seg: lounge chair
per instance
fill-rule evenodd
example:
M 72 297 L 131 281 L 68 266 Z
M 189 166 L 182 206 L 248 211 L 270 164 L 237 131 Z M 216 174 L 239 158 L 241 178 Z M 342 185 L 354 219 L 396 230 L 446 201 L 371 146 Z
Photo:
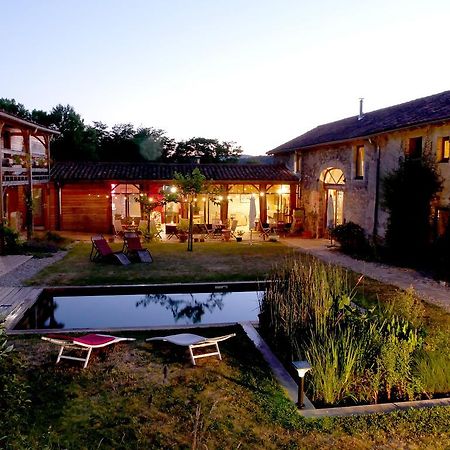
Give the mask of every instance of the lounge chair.
M 123 265 L 127 265 L 131 263 L 128 257 L 122 252 L 113 252 L 113 251 L 105 239 L 102 235 L 91 236 L 92 246 L 90 257 L 90 261 L 113 261 L 118 262 Z
M 57 364 L 62 359 L 69 359 L 84 362 L 83 368 L 87 367 L 91 353 L 93 349 L 105 347 L 122 341 L 132 341 L 136 339 L 132 338 L 127 338 L 98 334 L 89 334 L 77 337 L 55 334 L 50 334 L 41 338 L 42 339 L 57 345 L 61 347 L 60 348 L 56 362 Z M 86 351 L 87 353 L 85 358 L 63 355 L 64 348 L 70 348 L 68 349 Z
M 124 241 L 123 252 L 130 257 L 134 255 L 139 258 L 140 262 L 147 263 L 152 263 L 153 259 L 148 249 L 143 248 L 139 237 L 137 233 L 131 233 L 124 232 Z
M 147 342 L 160 340 L 165 342 L 169 342 L 181 346 L 185 346 L 189 348 L 191 360 L 193 365 L 196 365 L 196 359 L 217 355 L 221 361 L 222 359 L 218 344 L 220 342 L 235 336 L 235 333 L 223 336 L 211 338 L 208 338 L 194 334 L 184 333 L 160 337 L 155 337 L 146 339 Z M 214 346 L 216 350 L 212 352 L 194 355 L 193 350 L 198 348 L 207 347 L 210 346 Z

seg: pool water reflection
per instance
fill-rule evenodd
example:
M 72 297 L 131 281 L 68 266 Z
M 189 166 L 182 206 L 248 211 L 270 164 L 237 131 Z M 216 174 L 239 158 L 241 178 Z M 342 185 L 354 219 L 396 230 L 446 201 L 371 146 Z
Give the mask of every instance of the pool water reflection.
M 76 329 L 89 328 L 93 329 L 114 328 L 198 325 L 203 324 L 233 323 L 240 321 L 258 321 L 259 310 L 258 291 L 240 291 L 236 292 L 155 293 L 147 294 L 78 296 L 42 297 L 26 314 L 14 329 Z

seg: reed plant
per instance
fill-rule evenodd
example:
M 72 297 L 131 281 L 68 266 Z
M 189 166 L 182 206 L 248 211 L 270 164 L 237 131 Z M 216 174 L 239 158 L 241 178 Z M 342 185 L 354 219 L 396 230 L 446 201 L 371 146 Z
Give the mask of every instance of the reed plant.
M 377 402 L 381 399 L 412 399 L 423 392 L 423 382 L 414 370 L 419 352 L 423 345 L 422 334 L 416 326 L 422 322 L 422 312 L 415 309 L 415 300 L 412 292 L 396 293 L 398 301 L 383 309 L 362 310 L 353 303 L 360 278 L 355 281 L 345 269 L 324 263 L 311 256 L 300 255 L 288 258 L 274 269 L 261 302 L 260 326 L 263 332 L 276 350 L 287 363 L 295 359 L 308 359 L 313 368 L 309 377 L 308 392 L 312 399 L 326 405 L 353 402 Z M 399 316 L 398 311 L 403 311 L 405 315 Z

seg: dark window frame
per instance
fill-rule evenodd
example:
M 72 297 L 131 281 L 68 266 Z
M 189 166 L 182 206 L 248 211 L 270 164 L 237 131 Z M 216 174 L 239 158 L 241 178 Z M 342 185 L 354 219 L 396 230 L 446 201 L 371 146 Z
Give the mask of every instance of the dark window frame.
M 406 156 L 412 159 L 418 159 L 422 158 L 423 150 L 423 137 L 421 136 L 417 136 L 419 137 L 409 138 L 408 145 L 407 155 Z
M 2 134 L 3 142 L 3 148 L 6 149 L 11 149 L 11 134 L 9 130 L 4 130 Z

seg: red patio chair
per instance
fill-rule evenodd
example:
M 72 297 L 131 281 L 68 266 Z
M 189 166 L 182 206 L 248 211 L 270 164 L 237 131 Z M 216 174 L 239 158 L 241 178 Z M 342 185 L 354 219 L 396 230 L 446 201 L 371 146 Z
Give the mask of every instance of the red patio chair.
M 146 263 L 152 263 L 153 261 L 152 255 L 150 254 L 149 250 L 142 247 L 140 239 L 138 233 L 124 233 L 124 240 L 123 253 L 124 253 L 130 256 L 137 256 L 141 262 Z
M 111 248 L 108 243 L 102 235 L 91 236 L 92 246 L 90 257 L 90 261 L 103 261 L 107 262 L 110 261 L 114 262 L 118 262 L 123 265 L 127 265 L 131 263 L 128 257 L 122 252 L 114 252 Z

